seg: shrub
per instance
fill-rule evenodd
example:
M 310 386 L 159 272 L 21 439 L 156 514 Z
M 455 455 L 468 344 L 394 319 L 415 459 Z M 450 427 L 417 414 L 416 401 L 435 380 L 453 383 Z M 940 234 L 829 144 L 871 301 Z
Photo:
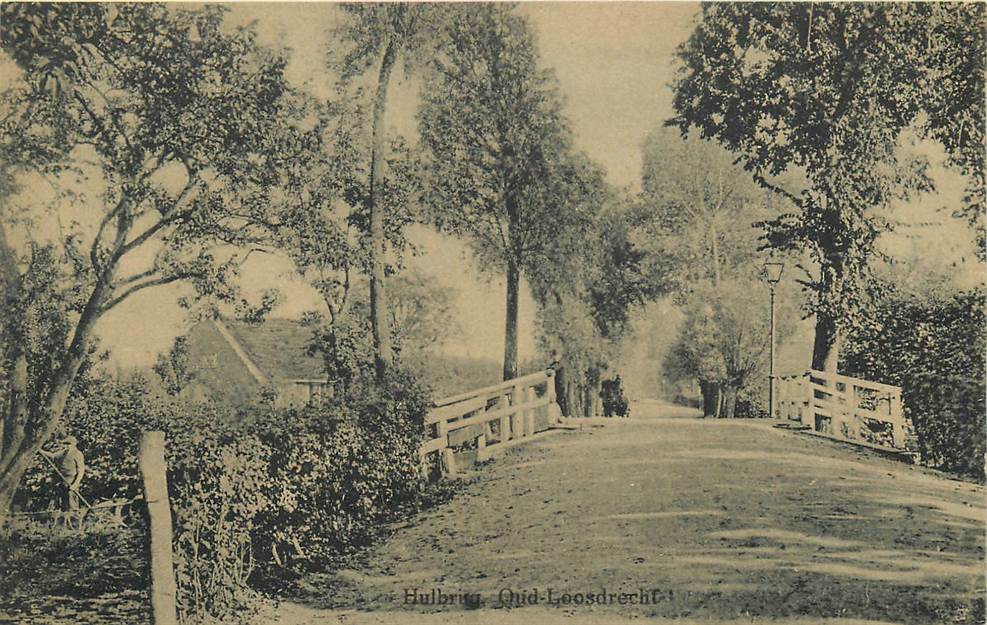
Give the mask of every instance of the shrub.
M 271 507 L 259 520 L 264 540 L 262 557 L 278 565 L 318 566 L 337 555 L 366 544 L 373 538 L 384 520 L 402 506 L 416 501 L 424 481 L 419 472 L 418 451 L 423 431 L 421 426 L 430 401 L 426 392 L 409 375 L 398 369 L 382 387 L 364 378 L 348 387 L 348 392 L 337 402 L 318 408 L 290 412 L 270 411 L 247 426 L 272 450 L 268 467 Z
M 840 366 L 847 374 L 875 381 L 901 386 L 905 411 L 911 417 L 923 462 L 936 468 L 984 478 L 985 409 L 984 405 L 985 387 L 985 293 L 982 288 L 945 298 L 921 298 L 903 295 L 888 287 L 887 293 L 869 312 L 868 318 L 849 335 Z
M 408 505 L 417 504 L 424 481 L 420 475 L 418 451 L 430 398 L 413 377 L 397 368 L 381 386 L 362 375 L 351 379 L 344 394 L 328 405 L 302 410 L 280 410 L 267 405 L 237 413 L 210 403 L 190 403 L 152 391 L 148 380 L 140 375 L 124 381 L 102 379 L 74 398 L 65 418 L 65 430 L 77 436 L 90 468 L 82 492 L 92 500 L 138 495 L 141 491 L 136 455 L 142 430 L 165 430 L 180 612 L 184 623 L 248 623 L 265 603 L 247 584 L 256 568 L 317 568 L 373 540 L 386 520 Z M 21 500 L 24 505 L 43 509 L 57 490 L 49 487 L 50 468 L 37 465 L 23 485 Z

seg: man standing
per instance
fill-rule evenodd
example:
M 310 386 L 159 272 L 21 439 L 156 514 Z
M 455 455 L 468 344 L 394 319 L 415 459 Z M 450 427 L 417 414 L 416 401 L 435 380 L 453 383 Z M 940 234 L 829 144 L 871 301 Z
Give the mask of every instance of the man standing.
M 561 363 L 561 359 L 557 350 L 552 350 L 552 363 L 547 367 L 555 372 L 554 378 L 554 382 L 556 401 L 559 407 L 562 417 L 570 417 L 567 398 L 567 388 L 565 376 L 565 371 Z
M 71 527 L 73 518 L 77 515 L 80 500 L 79 489 L 85 470 L 84 456 L 77 447 L 77 438 L 68 435 L 62 442 L 65 448 L 61 451 L 50 452 L 43 450 L 39 452 L 53 462 L 56 470 L 63 481 L 65 489 L 62 502 L 64 511 L 69 514 L 66 521 Z

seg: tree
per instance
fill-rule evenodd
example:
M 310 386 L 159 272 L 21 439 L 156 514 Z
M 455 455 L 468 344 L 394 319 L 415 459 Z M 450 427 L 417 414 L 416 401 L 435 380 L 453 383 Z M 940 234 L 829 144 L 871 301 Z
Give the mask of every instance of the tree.
M 586 160 L 570 152 L 570 133 L 561 112 L 561 100 L 553 74 L 538 68 L 535 41 L 525 19 L 514 14 L 511 6 L 492 4 L 465 5 L 449 20 L 447 40 L 423 91 L 423 107 L 419 114 L 421 136 L 428 160 L 430 191 L 427 200 L 439 229 L 469 238 L 481 267 L 506 273 L 506 315 L 503 378 L 517 377 L 517 329 L 521 272 L 535 273 L 541 268 L 563 263 L 569 254 L 560 249 L 561 242 L 574 243 L 578 238 L 569 235 L 582 220 L 580 211 L 601 187 L 602 174 Z
M 765 307 L 767 287 L 753 275 L 735 275 L 715 290 L 710 284 L 700 285 L 684 299 L 686 319 L 680 334 L 666 357 L 664 369 L 671 373 L 672 381 L 691 379 L 699 382 L 705 416 L 731 418 L 735 416 L 740 398 L 749 400 L 759 386 L 754 382 L 766 379 L 769 327 Z M 781 341 L 794 330 L 794 310 L 781 304 L 776 313 L 776 340 Z
M 391 295 L 389 315 L 396 343 L 398 344 L 403 358 L 410 352 L 423 355 L 442 344 L 456 332 L 456 325 L 452 312 L 452 289 L 441 285 L 428 275 L 418 272 L 406 271 L 392 277 L 387 284 Z
M 189 357 L 188 336 L 177 336 L 167 353 L 159 354 L 153 367 L 154 372 L 158 375 L 166 392 L 173 396 L 177 395 L 193 381 L 195 373 Z
M 340 89 L 337 98 L 327 103 L 311 101 L 308 106 L 317 122 L 306 135 L 307 143 L 292 166 L 296 174 L 275 207 L 276 220 L 271 225 L 276 250 L 290 259 L 297 273 L 319 293 L 325 305 L 323 317 L 330 327 L 338 323 L 350 312 L 354 288 L 359 282 L 359 274 L 371 275 L 370 214 L 369 163 L 372 146 L 365 130 L 365 108 L 359 94 Z M 397 265 L 385 265 L 387 272 L 396 271 L 408 246 L 403 230 L 416 217 L 411 207 L 419 192 L 418 173 L 413 155 L 401 137 L 394 137 L 382 157 L 389 175 L 378 183 L 376 205 L 382 214 L 386 242 L 394 254 Z
M 283 162 L 293 160 L 283 147 L 297 143 L 292 125 L 299 113 L 283 77 L 284 58 L 258 45 L 250 28 L 230 31 L 223 26 L 223 8 L 175 9 L 161 5 L 7 4 L 0 8 L 2 49 L 22 72 L 3 96 L 7 111 L 0 124 L 0 177 L 32 188 L 4 203 L 0 227 L 0 257 L 6 278 L 3 370 L 9 381 L 9 407 L 2 416 L 0 467 L 0 514 L 6 513 L 17 485 L 39 448 L 57 428 L 71 388 L 91 349 L 94 326 L 106 312 L 143 290 L 183 280 L 193 286 L 196 294 L 236 301 L 236 273 L 248 250 L 266 240 L 271 191 L 280 181 Z M 47 180 L 54 185 L 51 203 L 38 189 Z M 82 178 L 82 192 L 71 184 L 73 175 Z
M 545 353 L 554 353 L 562 366 L 556 372 L 563 415 L 598 415 L 599 392 L 604 375 L 618 357 L 620 344 L 626 338 L 632 310 L 659 295 L 666 288 L 661 278 L 649 270 L 646 253 L 634 240 L 634 206 L 628 199 L 604 187 L 582 211 L 584 215 L 576 227 L 568 230 L 548 244 L 548 250 L 559 244 L 558 262 L 539 264 L 529 277 L 539 310 L 539 338 Z
M 366 203 L 369 215 L 370 255 L 370 301 L 376 373 L 378 381 L 383 380 L 387 367 L 393 362 L 393 351 L 388 323 L 388 306 L 385 285 L 384 258 L 385 254 L 384 157 L 386 144 L 384 124 L 390 80 L 395 65 L 403 58 L 406 68 L 414 66 L 415 55 L 428 48 L 434 39 L 435 29 L 440 22 L 438 17 L 444 8 L 426 4 L 390 3 L 345 4 L 342 8 L 352 17 L 341 29 L 341 34 L 352 43 L 352 48 L 343 60 L 341 70 L 342 79 L 347 80 L 366 72 L 373 66 L 377 67 L 373 99 L 369 179 Z
M 729 278 L 742 271 L 758 256 L 759 233 L 754 224 L 781 212 L 782 201 L 759 188 L 734 160 L 729 151 L 709 141 L 700 139 L 696 130 L 682 137 L 675 130 L 658 128 L 649 135 L 643 147 L 642 189 L 637 199 L 637 230 L 655 272 L 662 273 L 669 289 L 684 295 L 697 285 L 711 285 L 715 291 Z
M 760 301 L 751 301 L 751 294 L 761 295 L 764 289 L 757 276 L 761 261 L 756 223 L 781 213 L 784 200 L 757 186 L 726 148 L 698 137 L 696 130 L 683 137 L 673 130 L 660 128 L 650 134 L 644 145 L 641 192 L 636 203 L 637 234 L 647 255 L 646 263 L 687 311 L 688 319 L 673 355 L 672 369 L 698 379 L 706 416 L 733 416 L 737 396 L 763 364 L 768 333 Z
M 674 102 L 677 115 L 670 121 L 685 132 L 692 124 L 733 151 L 759 183 L 789 199 L 796 209 L 766 224 L 769 244 L 777 250 L 807 249 L 817 268 L 805 285 L 815 295 L 809 310 L 817 316 L 812 367 L 834 372 L 842 336 L 858 317 L 876 237 L 893 226 L 886 212 L 893 202 L 930 189 L 926 159 L 904 157 L 897 146 L 905 131 L 942 139 L 955 163 L 983 178 L 983 7 L 971 5 L 759 3 L 704 5 L 702 23 L 679 52 L 682 65 Z M 804 177 L 804 189 L 785 186 L 775 178 L 783 172 Z M 973 184 L 967 201 L 983 210 L 982 182 Z

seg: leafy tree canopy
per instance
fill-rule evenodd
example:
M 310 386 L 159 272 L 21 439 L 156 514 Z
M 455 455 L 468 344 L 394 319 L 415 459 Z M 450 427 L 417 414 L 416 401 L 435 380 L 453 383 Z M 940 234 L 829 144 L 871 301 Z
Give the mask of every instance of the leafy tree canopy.
M 702 22 L 679 54 L 683 66 L 676 85 L 674 124 L 684 131 L 693 124 L 731 149 L 759 182 L 791 199 L 796 210 L 768 223 L 769 243 L 777 249 L 808 249 L 820 269 L 811 287 L 816 291 L 817 339 L 813 366 L 834 365 L 840 334 L 859 312 L 863 285 L 876 236 L 892 226 L 884 210 L 893 202 L 930 189 L 926 159 L 903 156 L 897 145 L 907 129 L 944 142 L 953 163 L 970 175 L 966 205 L 955 209 L 982 226 L 983 196 L 984 57 L 983 6 L 974 4 L 742 3 L 704 5 Z M 804 175 L 807 184 L 800 190 L 780 185 L 774 177 L 787 171 Z
M 252 29 L 225 27 L 221 7 L 187 9 L 155 4 L 6 4 L 0 7 L 0 47 L 21 71 L 3 97 L 8 109 L 0 122 L 0 179 L 23 186 L 2 205 L 0 260 L 9 283 L 7 306 L 24 308 L 34 298 L 53 308 L 42 317 L 59 325 L 43 368 L 21 346 L 49 330 L 24 317 L 4 326 L 4 367 L 13 374 L 11 410 L 5 415 L 0 460 L 0 510 L 5 510 L 28 461 L 57 425 L 72 384 L 90 349 L 94 324 L 105 312 L 144 289 L 182 280 L 193 284 L 197 293 L 235 302 L 237 268 L 251 249 L 269 245 L 272 206 L 293 175 L 291 166 L 306 140 L 305 106 L 284 81 L 284 56 L 258 45 Z M 37 299 L 32 289 L 43 275 L 47 291 Z M 45 195 L 38 188 L 50 180 L 57 191 Z M 27 367 L 32 381 L 18 374 Z M 73 175 L 85 180 L 73 187 Z

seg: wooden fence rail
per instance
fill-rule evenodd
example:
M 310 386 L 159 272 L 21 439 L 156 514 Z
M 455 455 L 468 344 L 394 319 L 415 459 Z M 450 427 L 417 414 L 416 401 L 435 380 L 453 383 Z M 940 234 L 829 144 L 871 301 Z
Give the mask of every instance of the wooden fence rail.
M 816 370 L 811 370 L 799 375 L 780 376 L 777 380 L 776 418 L 798 421 L 812 430 L 850 441 L 856 441 L 897 450 L 904 449 L 910 428 L 903 410 L 900 387 L 888 385 L 842 375 L 836 375 Z
M 448 476 L 457 472 L 454 450 L 458 446 L 474 442 L 478 461 L 486 459 L 489 445 L 497 445 L 531 436 L 535 433 L 535 415 L 538 408 L 547 407 L 549 427 L 559 422 L 560 414 L 556 401 L 554 379 L 555 371 L 549 369 L 476 390 L 436 400 L 425 421 L 429 439 L 419 448 L 423 470 L 427 472 L 429 454 L 440 453 L 442 472 Z

